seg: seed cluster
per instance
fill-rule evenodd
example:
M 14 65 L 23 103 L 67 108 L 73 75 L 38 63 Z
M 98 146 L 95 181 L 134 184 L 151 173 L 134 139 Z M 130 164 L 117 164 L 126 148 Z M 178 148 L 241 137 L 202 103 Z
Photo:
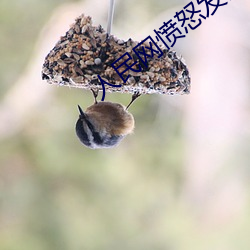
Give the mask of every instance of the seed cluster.
M 157 56 L 151 57 L 147 57 L 147 66 L 140 62 L 133 48 L 139 44 L 131 39 L 127 41 L 120 40 L 113 36 L 107 34 L 101 26 L 96 27 L 92 25 L 91 17 L 82 15 L 75 20 L 75 22 L 67 32 L 57 43 L 47 56 L 43 65 L 42 74 L 42 78 L 52 84 L 98 90 L 103 89 L 97 75 L 100 75 L 104 81 L 117 85 L 121 84 L 123 87 L 113 87 L 105 84 L 105 91 L 112 92 L 131 93 L 138 92 L 142 94 L 160 93 L 161 94 L 185 94 L 189 93 L 190 87 L 190 79 L 189 72 L 182 58 L 176 55 L 176 52 L 167 49 L 159 44 L 163 54 L 159 59 Z M 134 69 L 141 67 L 141 72 L 137 72 L 130 70 L 126 71 L 122 76 L 126 79 L 128 75 L 130 75 L 125 84 L 111 64 L 116 60 L 123 56 L 127 51 L 132 58 L 128 65 L 138 60 L 138 65 L 133 66 Z M 119 68 L 119 73 L 126 69 L 125 64 Z M 127 57 L 115 64 L 117 68 Z M 144 46 L 140 45 L 139 49 Z

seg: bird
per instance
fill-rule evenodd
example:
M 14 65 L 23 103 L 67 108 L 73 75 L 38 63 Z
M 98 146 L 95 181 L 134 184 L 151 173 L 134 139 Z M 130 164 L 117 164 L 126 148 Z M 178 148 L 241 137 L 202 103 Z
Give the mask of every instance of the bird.
M 132 96 L 132 100 L 126 107 L 121 104 L 105 101 L 97 101 L 98 92 L 91 89 L 95 100 L 94 104 L 87 108 L 84 112 L 78 104 L 79 116 L 75 128 L 76 134 L 82 144 L 87 147 L 93 149 L 107 148 L 111 148 L 117 146 L 121 141 L 125 137 L 133 132 L 135 124 L 134 118 L 132 114 L 128 110 L 131 104 L 140 96 L 140 92 L 135 92 Z

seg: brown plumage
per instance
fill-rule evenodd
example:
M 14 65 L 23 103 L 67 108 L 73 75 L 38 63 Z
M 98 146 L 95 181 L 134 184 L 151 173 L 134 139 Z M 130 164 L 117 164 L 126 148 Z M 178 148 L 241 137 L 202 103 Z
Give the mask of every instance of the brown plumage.
M 132 133 L 134 128 L 134 120 L 133 116 L 129 113 L 123 105 L 117 103 L 107 102 L 99 102 L 95 104 L 94 104 L 86 109 L 85 113 L 96 129 L 97 131 L 104 132 L 104 131 L 112 135 L 126 135 Z
M 82 109 L 78 104 L 79 117 L 76 123 L 76 133 L 78 137 L 82 144 L 89 148 L 93 149 L 102 148 L 110 148 L 118 145 L 123 138 L 127 135 L 133 132 L 134 126 L 134 119 L 132 115 L 128 111 L 128 109 L 135 100 L 140 96 L 140 92 L 135 92 L 132 97 L 131 101 L 127 107 L 117 103 L 107 102 L 102 101 L 100 102 L 97 101 L 98 91 L 91 89 L 95 100 L 94 104 L 87 108 L 85 112 Z

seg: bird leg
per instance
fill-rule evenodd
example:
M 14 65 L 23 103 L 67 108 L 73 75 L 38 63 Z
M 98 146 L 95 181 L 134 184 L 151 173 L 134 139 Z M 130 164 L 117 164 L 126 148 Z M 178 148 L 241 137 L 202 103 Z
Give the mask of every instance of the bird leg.
M 96 105 L 98 103 L 97 100 L 99 90 L 97 89 L 98 90 L 93 90 L 91 87 L 91 90 L 93 94 L 95 102 Z
M 135 92 L 132 96 L 132 98 L 129 104 L 127 105 L 126 110 L 130 107 L 133 102 L 140 96 L 142 95 L 138 92 L 140 91 Z

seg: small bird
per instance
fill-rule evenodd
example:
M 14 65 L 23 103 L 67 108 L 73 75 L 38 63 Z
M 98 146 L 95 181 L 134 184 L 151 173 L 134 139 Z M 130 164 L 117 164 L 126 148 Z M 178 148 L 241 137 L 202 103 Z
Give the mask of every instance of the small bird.
M 92 149 L 105 148 L 110 148 L 118 145 L 121 140 L 127 135 L 133 132 L 134 126 L 134 119 L 131 113 L 127 111 L 130 105 L 141 95 L 137 91 L 132 97 L 132 99 L 128 106 L 126 107 L 118 103 L 107 102 L 105 101 L 97 102 L 98 90 L 96 93 L 93 89 L 92 92 L 95 99 L 95 103 L 86 109 L 85 113 L 79 105 L 78 106 L 79 112 L 80 114 L 75 127 L 77 136 L 83 144 L 87 147 Z

